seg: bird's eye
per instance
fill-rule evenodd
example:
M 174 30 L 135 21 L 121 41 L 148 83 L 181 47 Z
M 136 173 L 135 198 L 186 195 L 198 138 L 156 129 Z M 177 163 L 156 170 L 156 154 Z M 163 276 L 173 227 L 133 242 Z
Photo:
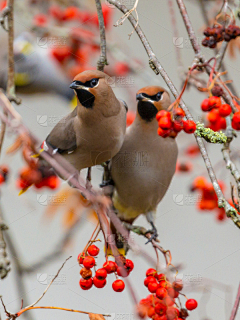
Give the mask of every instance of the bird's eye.
M 158 92 L 156 96 L 156 100 L 159 101 L 160 100 L 162 96 L 162 92 Z
M 98 80 L 99 79 L 95 78 L 91 80 L 90 83 L 91 87 L 95 87 L 98 83 Z

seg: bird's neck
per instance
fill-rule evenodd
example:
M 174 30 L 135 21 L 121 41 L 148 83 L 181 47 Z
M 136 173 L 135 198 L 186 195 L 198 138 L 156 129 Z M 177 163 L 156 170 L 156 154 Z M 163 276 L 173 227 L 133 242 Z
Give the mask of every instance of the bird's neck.
M 135 121 L 134 121 L 137 126 L 141 126 L 142 127 L 144 131 L 151 132 L 155 132 L 157 136 L 158 124 L 158 123 L 155 117 L 150 121 L 147 121 L 142 118 L 139 114 L 140 113 L 137 113 Z

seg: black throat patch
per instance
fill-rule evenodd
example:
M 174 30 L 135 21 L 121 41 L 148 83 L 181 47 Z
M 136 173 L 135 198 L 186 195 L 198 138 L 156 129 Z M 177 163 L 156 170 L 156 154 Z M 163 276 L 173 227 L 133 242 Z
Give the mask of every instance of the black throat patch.
M 142 119 L 148 122 L 150 122 L 155 118 L 158 111 L 156 107 L 151 103 L 146 101 L 139 101 L 138 104 L 138 112 Z
M 77 94 L 78 99 L 82 105 L 86 108 L 93 108 L 94 100 L 95 100 L 95 96 L 93 94 L 86 90 L 82 89 L 75 89 Z

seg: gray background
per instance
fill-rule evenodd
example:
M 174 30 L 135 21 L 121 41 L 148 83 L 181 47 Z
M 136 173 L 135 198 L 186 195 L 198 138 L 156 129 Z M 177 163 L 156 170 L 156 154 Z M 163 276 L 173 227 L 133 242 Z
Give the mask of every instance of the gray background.
M 188 297 L 197 299 L 200 307 L 191 313 L 191 319 L 224 319 L 229 318 L 239 283 L 239 232 L 230 219 L 220 224 L 216 221 L 214 213 L 202 213 L 196 210 L 195 205 L 180 205 L 175 203 L 176 195 L 185 199 L 189 195 L 194 198 L 198 194 L 190 194 L 189 187 L 194 176 L 205 173 L 203 161 L 200 157 L 188 160 L 194 165 L 191 174 L 179 174 L 175 176 L 165 197 L 159 206 L 156 223 L 162 247 L 171 250 L 174 265 L 182 264 L 180 272 L 184 279 L 193 279 L 186 282 L 186 290 Z M 64 268 L 58 282 L 52 286 L 39 305 L 58 306 L 100 313 L 115 313 L 115 319 L 133 319 L 133 310 L 131 297 L 127 289 L 121 294 L 113 292 L 111 284 L 115 277 L 110 276 L 106 287 L 102 290 L 94 288 L 89 291 L 82 291 L 79 287 L 79 267 L 77 261 L 77 255 L 84 247 L 96 223 L 86 215 L 74 236 L 70 246 L 63 252 L 62 256 L 30 274 L 23 277 L 27 295 L 27 299 L 30 304 L 39 297 L 46 287 L 41 281 L 44 277 L 54 275 L 66 257 L 73 256 Z M 50 221 L 43 220 L 43 214 L 46 207 L 38 203 L 36 191 L 30 190 L 19 198 L 14 184 L 18 170 L 23 166 L 21 155 L 17 154 L 13 157 L 3 156 L 1 162 L 10 164 L 12 171 L 11 179 L 7 186 L 2 188 L 2 203 L 5 217 L 22 264 L 28 266 L 41 259 L 56 247 L 64 232 L 61 222 L 62 216 L 60 212 Z M 178 76 L 178 67 L 176 61 L 176 50 L 167 1 L 141 0 L 138 7 L 139 22 L 158 57 L 179 90 L 181 83 Z M 66 101 L 53 94 L 35 94 L 30 96 L 21 94 L 22 104 L 17 109 L 32 132 L 43 140 L 51 129 L 50 124 L 44 127 L 37 122 L 37 115 L 56 116 L 60 118 L 69 112 Z M 131 57 L 139 59 L 143 65 L 133 77 L 136 89 L 154 83 L 165 86 L 160 76 L 156 77 L 150 69 L 148 72 L 148 58 L 138 38 L 134 33 L 129 41 L 128 34 L 133 30 L 127 20 L 122 27 L 115 28 L 107 36 L 108 43 L 117 42 L 119 47 Z M 0 283 L 0 292 L 9 311 L 15 313 L 21 306 L 22 290 L 16 277 L 15 262 L 16 257 L 8 252 L 12 263 L 12 272 Z M 148 292 L 143 283 L 145 271 L 151 265 L 141 257 L 135 256 L 130 252 L 129 257 L 135 262 L 135 268 L 130 277 L 139 299 L 147 296 Z M 194 56 L 181 18 L 174 3 L 176 12 L 179 37 L 183 38 L 183 48 L 180 49 L 185 68 L 191 65 Z M 29 311 L 29 316 L 35 319 L 66 319 L 88 318 L 84 315 L 48 310 Z M 221 147 L 212 145 L 207 147 L 213 163 L 219 163 L 217 172 L 218 178 L 223 180 L 229 186 L 229 175 L 222 160 Z M 202 39 L 201 30 L 203 22 L 197 1 L 186 1 L 187 7 L 199 40 Z M 194 88 L 184 94 L 184 99 L 196 118 L 201 114 L 199 105 L 204 96 Z M 226 62 L 230 77 L 238 90 L 240 63 L 227 57 Z M 179 144 L 179 159 L 186 159 L 182 150 L 189 144 L 194 143 L 194 137 L 181 134 L 177 140 Z M 125 93 L 125 88 L 115 87 L 116 96 L 124 97 L 131 109 L 135 110 L 136 105 L 134 97 Z M 144 246 L 144 239 L 134 237 L 138 243 L 154 257 L 154 252 L 150 245 Z M 94 185 L 98 185 L 101 179 L 101 171 L 98 167 L 93 173 Z M 15 138 L 9 134 L 4 144 L 3 153 Z M 145 219 L 140 217 L 136 223 L 148 227 Z M 211 57 L 212 51 L 204 48 L 203 51 L 207 57 Z M 115 8 L 115 21 L 120 17 L 120 13 Z M 233 148 L 236 153 L 240 150 L 236 141 Z M 103 249 L 99 258 L 99 266 L 103 261 Z M 24 25 L 16 23 L 16 29 L 22 29 Z M 40 190 L 40 194 L 55 194 Z M 5 317 L 1 308 L 1 316 Z M 164 156 L 164 150 L 159 156 Z M 83 178 L 86 172 L 81 172 Z M 240 319 L 239 313 L 236 319 Z

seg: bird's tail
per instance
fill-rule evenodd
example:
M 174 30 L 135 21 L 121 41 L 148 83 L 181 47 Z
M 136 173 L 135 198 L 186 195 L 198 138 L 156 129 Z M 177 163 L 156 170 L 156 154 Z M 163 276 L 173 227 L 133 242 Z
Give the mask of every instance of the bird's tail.
M 128 242 L 127 244 L 127 239 L 123 239 L 125 238 L 116 230 L 115 226 L 114 226 L 111 221 L 110 226 L 110 227 L 112 235 L 112 239 L 111 238 L 110 241 L 112 240 L 114 242 L 114 239 L 119 253 L 120 254 L 126 257 L 127 252 L 129 249 Z M 113 255 L 110 245 L 108 243 L 108 247 L 106 248 L 105 249 L 108 255 Z

